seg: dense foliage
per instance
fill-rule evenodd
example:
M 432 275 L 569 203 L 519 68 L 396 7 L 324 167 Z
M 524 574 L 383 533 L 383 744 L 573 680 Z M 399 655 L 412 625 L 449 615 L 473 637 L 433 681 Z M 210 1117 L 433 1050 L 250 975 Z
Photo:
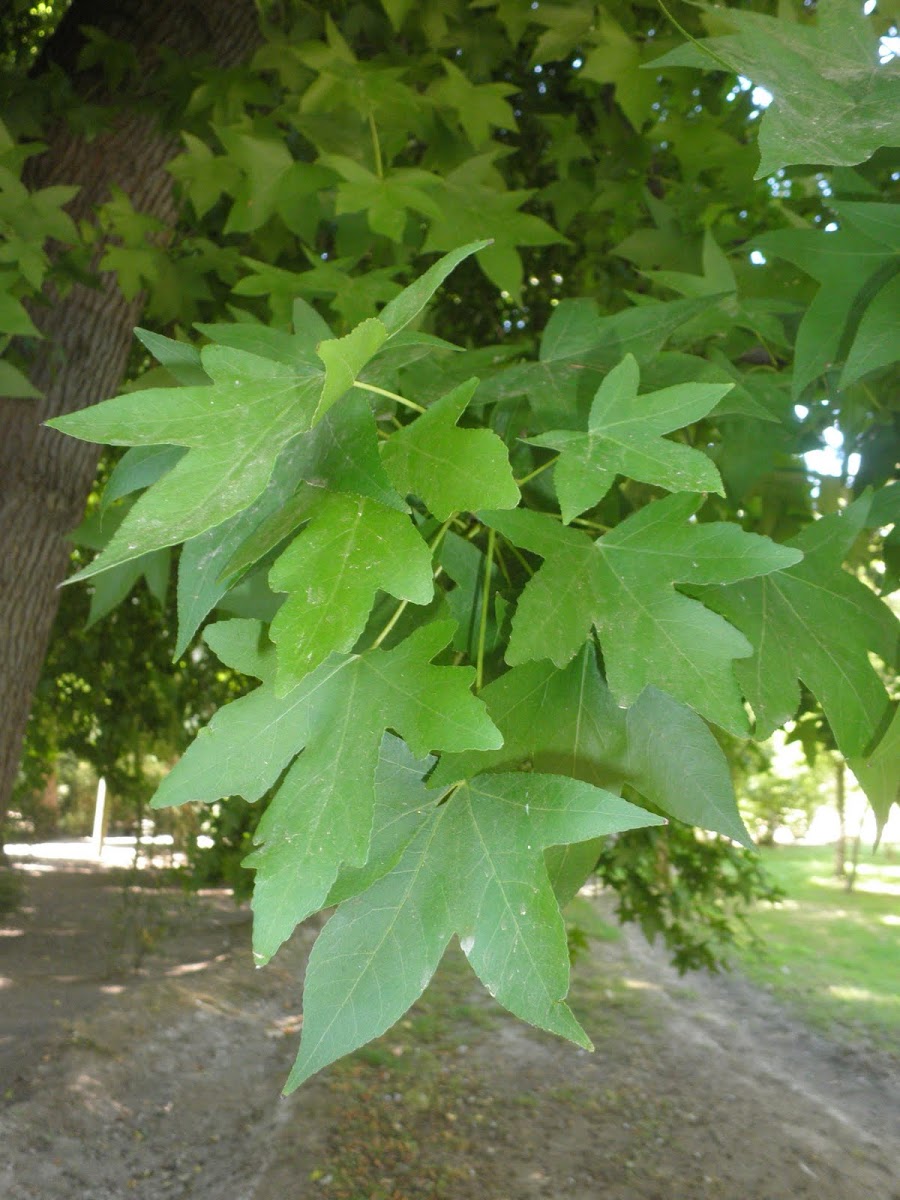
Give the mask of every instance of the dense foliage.
M 802 712 L 819 712 L 883 821 L 895 795 L 897 621 L 882 598 L 896 576 L 897 452 L 897 208 L 887 200 L 897 116 L 895 64 L 878 64 L 882 21 L 850 0 L 823 2 L 816 13 L 692 7 L 680 26 L 639 2 L 612 13 L 591 4 L 385 2 L 269 11 L 265 39 L 247 70 L 216 72 L 167 61 L 161 66 L 185 147 L 170 166 L 185 202 L 180 226 L 165 238 L 116 194 L 103 211 L 104 267 L 148 298 L 142 344 L 158 361 L 137 390 L 54 423 L 78 438 L 129 447 L 107 484 L 105 547 L 76 577 L 115 591 L 179 543 L 177 655 L 224 602 L 243 615 L 205 625 L 204 643 L 228 668 L 261 681 L 253 692 L 222 707 L 161 785 L 155 805 L 272 796 L 255 831 L 254 952 L 264 964 L 309 914 L 338 905 L 315 945 L 305 987 L 303 1041 L 289 1087 L 386 1029 L 421 995 L 453 935 L 496 999 L 522 1018 L 589 1046 L 565 1001 L 569 966 L 561 908 L 599 863 L 625 910 L 660 912 L 651 863 L 661 864 L 674 927 L 685 894 L 719 920 L 707 881 L 736 851 L 680 832 L 667 843 L 652 832 L 665 818 L 748 844 L 717 732 L 761 739 Z M 75 247 L 52 265 L 25 227 L 6 259 L 14 373 L 30 352 L 20 299 L 85 254 L 56 193 L 28 210 L 41 232 Z M 94 37 L 87 49 L 127 92 L 128 54 Z M 15 220 L 23 150 L 9 143 L 5 178 Z M 802 456 L 825 443 L 838 465 L 828 478 Z M 734 866 L 731 894 L 754 891 L 753 873 Z

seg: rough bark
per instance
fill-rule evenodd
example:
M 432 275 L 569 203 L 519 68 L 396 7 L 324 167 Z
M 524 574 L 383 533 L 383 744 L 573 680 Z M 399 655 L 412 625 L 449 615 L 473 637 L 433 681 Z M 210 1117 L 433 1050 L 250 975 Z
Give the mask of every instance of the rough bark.
M 122 380 L 142 305 L 141 297 L 126 301 L 111 275 L 101 275 L 97 287 L 77 285 L 63 297 L 49 296 L 51 304 L 35 308 L 31 315 L 45 337 L 29 375 L 44 396 L 40 401 L 0 398 L 0 828 L 5 815 L 20 759 L 22 739 L 57 606 L 57 588 L 66 572 L 70 549 L 65 536 L 79 522 L 97 466 L 98 449 L 41 427 L 48 418 L 79 409 L 115 394 Z M 76 0 L 47 46 L 42 58 L 74 73 L 82 24 L 94 26 L 135 48 L 143 77 L 150 78 L 159 47 L 175 50 L 182 59 L 201 55 L 216 67 L 238 64 L 259 42 L 258 18 L 252 0 L 215 0 L 203 4 L 186 0 Z M 113 184 L 123 189 L 135 208 L 171 225 L 177 210 L 171 178 L 163 168 L 179 149 L 171 133 L 163 132 L 146 106 L 128 106 L 109 131 L 87 142 L 62 124 L 45 138 L 49 148 L 29 165 L 28 185 L 33 188 L 65 183 L 81 187 L 68 209 L 76 221 L 89 220 L 96 205 L 107 199 Z M 77 89 L 96 103 L 98 82 L 94 74 L 73 74 Z

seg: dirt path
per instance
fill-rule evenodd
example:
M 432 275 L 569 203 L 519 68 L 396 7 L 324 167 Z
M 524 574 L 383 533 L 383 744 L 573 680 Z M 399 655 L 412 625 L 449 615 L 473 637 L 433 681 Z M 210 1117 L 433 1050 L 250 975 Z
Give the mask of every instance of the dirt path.
M 108 874 L 73 870 L 29 876 L 29 910 L 0 933 L 0 1195 L 6 1200 L 307 1200 L 791 1200 L 900 1200 L 895 1170 L 900 1154 L 897 1128 L 900 1073 L 890 1057 L 843 1048 L 806 1030 L 769 997 L 738 978 L 679 977 L 636 935 L 599 945 L 574 985 L 574 1002 L 598 1049 L 592 1056 L 504 1018 L 456 955 L 408 1019 L 378 1043 L 313 1080 L 287 1101 L 277 1097 L 296 1050 L 301 976 L 315 930 L 305 928 L 264 972 L 251 968 L 247 914 L 219 893 L 189 900 L 171 892 L 129 894 Z

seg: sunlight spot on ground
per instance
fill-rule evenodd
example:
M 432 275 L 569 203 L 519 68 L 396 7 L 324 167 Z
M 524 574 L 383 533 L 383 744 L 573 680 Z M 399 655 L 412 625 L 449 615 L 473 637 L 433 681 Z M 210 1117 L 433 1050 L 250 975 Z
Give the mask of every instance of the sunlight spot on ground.
M 25 929 L 17 928 L 11 929 L 0 929 L 0 937 L 16 937 L 23 936 Z
M 208 969 L 213 963 L 220 960 L 218 958 L 210 960 L 181 964 L 170 969 L 165 973 L 171 977 L 175 977 L 199 972 Z
M 895 881 L 877 878 L 865 879 L 861 867 L 852 891 L 880 895 L 895 895 L 900 896 L 900 880 Z M 845 885 L 842 880 L 834 876 L 812 876 L 809 882 L 818 886 L 832 891 L 845 889 Z
M 890 926 L 900 926 L 900 915 L 890 914 L 885 914 L 880 919 L 881 923 Z
M 0 976 L 0 990 L 13 985 L 13 980 L 9 978 L 4 976 Z
M 900 997 L 892 995 L 879 994 L 868 989 L 855 987 L 847 985 L 830 985 L 827 990 L 832 995 L 839 999 L 854 1002 L 861 1001 L 885 1005 L 893 1005 L 900 1004 Z
M 634 990 L 651 990 L 658 991 L 662 990 L 660 985 L 644 980 L 632 979 L 623 977 L 622 982 L 625 987 Z
M 126 990 L 124 985 L 118 984 L 111 984 L 107 985 L 102 985 L 99 990 L 104 994 L 109 995 L 118 995 L 122 993 Z

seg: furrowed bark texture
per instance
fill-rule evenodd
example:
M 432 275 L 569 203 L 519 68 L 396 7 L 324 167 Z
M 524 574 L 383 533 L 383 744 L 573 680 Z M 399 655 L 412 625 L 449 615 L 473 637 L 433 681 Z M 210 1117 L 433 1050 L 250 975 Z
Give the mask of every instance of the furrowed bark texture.
M 100 449 L 42 427 L 45 420 L 89 405 L 115 394 L 123 377 L 143 300 L 125 300 L 112 275 L 101 275 L 99 288 L 77 285 L 63 298 L 48 294 L 49 306 L 32 308 L 32 318 L 44 336 L 29 375 L 44 397 L 39 401 L 0 398 L 0 828 L 5 817 L 20 758 L 23 735 L 57 607 L 59 584 L 66 574 L 70 548 L 65 536 L 79 522 L 96 470 Z M 181 59 L 201 56 L 214 67 L 230 67 L 244 60 L 260 41 L 259 24 L 252 0 L 76 0 L 42 55 L 70 73 L 77 89 L 96 102 L 97 77 L 74 72 L 84 24 L 132 45 L 148 78 L 160 46 L 176 52 Z M 80 192 L 66 208 L 77 222 L 90 219 L 96 205 L 107 200 L 114 184 L 128 195 L 135 209 L 172 225 L 177 211 L 171 178 L 164 169 L 180 146 L 147 112 L 130 111 L 118 117 L 113 128 L 88 143 L 61 125 L 47 136 L 48 151 L 30 161 L 26 182 L 31 189 L 59 184 L 79 185 Z

